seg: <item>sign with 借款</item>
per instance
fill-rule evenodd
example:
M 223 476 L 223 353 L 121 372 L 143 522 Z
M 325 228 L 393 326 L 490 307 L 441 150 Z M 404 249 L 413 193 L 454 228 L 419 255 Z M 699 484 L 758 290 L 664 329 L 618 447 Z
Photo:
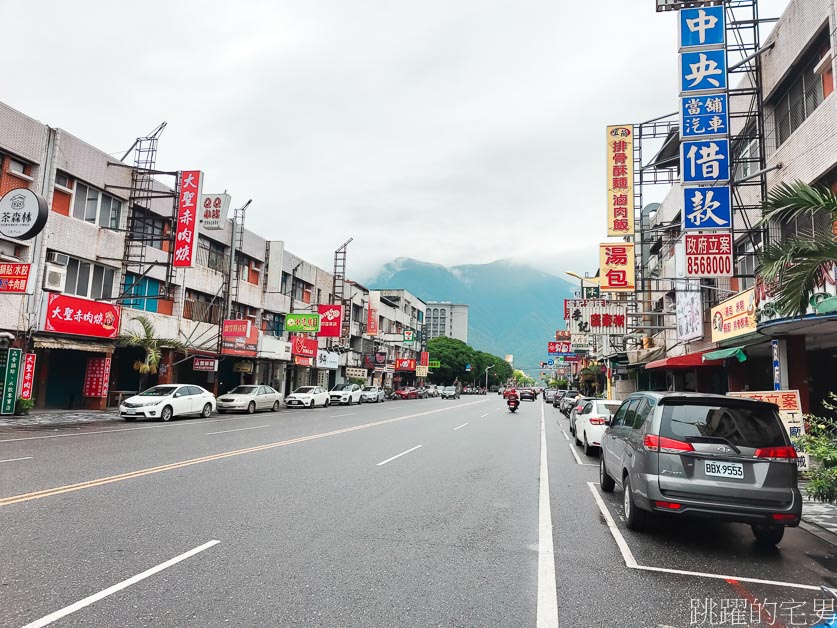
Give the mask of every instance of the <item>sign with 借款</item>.
M 757 331 L 756 302 L 756 290 L 752 288 L 742 292 L 712 308 L 711 317 L 712 341 L 717 342 L 730 339 Z
M 687 187 L 683 188 L 684 196 L 684 206 L 682 226 L 684 231 L 695 230 L 717 230 L 732 229 L 732 213 L 731 190 L 728 185 L 709 187 Z
M 602 292 L 633 292 L 635 288 L 635 258 L 634 243 L 600 243 L 600 271 L 599 284 Z
M 607 186 L 608 212 L 607 235 L 612 236 L 634 235 L 634 180 L 633 129 L 632 125 L 614 125 L 607 127 Z
M 714 139 L 706 140 L 682 141 L 681 146 L 681 176 L 683 184 L 708 184 L 723 183 L 730 180 L 730 152 L 728 139 Z

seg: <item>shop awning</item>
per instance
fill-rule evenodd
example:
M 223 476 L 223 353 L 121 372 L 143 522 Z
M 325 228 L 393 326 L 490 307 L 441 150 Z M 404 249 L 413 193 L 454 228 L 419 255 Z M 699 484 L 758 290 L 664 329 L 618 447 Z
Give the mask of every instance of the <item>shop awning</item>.
M 115 348 L 115 344 L 111 342 L 96 341 L 58 337 L 37 337 L 33 340 L 35 349 L 44 349 L 75 350 L 96 353 L 112 353 Z
M 704 366 L 719 366 L 724 363 L 720 360 L 703 361 L 703 357 L 706 352 L 697 352 L 680 356 L 670 357 L 648 363 L 645 367 L 647 370 L 659 368 L 671 368 L 676 369 L 681 368 L 685 369 Z
M 714 360 L 721 360 L 734 358 L 738 360 L 738 362 L 743 362 L 747 360 L 747 357 L 743 350 L 743 347 L 731 347 L 729 348 L 720 349 L 704 353 L 702 357 L 704 362 Z

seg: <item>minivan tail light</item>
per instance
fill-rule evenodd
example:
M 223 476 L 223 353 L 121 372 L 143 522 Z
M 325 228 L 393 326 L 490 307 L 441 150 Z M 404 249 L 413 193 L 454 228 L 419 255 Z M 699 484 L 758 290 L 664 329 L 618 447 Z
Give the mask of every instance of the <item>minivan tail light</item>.
M 773 520 L 779 523 L 794 523 L 797 519 L 797 515 L 789 513 L 773 513 L 771 516 Z
M 663 501 L 654 501 L 655 507 L 663 509 L 672 510 L 679 510 L 682 506 L 680 503 Z
M 754 455 L 757 458 L 761 458 L 773 460 L 793 460 L 797 459 L 797 453 L 793 446 L 781 446 L 777 447 L 757 448 Z
M 693 446 L 689 443 L 676 440 L 651 434 L 646 434 L 643 440 L 644 448 L 648 451 L 658 451 L 662 453 L 680 453 L 694 451 Z

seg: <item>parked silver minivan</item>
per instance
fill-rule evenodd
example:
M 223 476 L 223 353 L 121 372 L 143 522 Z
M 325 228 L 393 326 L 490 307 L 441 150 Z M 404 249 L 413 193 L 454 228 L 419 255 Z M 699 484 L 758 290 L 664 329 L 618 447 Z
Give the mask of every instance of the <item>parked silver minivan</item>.
M 640 530 L 650 513 L 665 513 L 681 517 L 707 517 L 750 524 L 759 544 L 776 545 L 782 538 L 785 527 L 797 527 L 801 518 L 802 500 L 798 485 L 797 456 L 774 405 L 758 401 L 706 394 L 641 392 L 633 394 L 625 400 L 614 415 L 602 439 L 602 455 L 600 461 L 600 487 L 610 493 L 618 483 L 624 490 L 625 519 L 629 529 Z

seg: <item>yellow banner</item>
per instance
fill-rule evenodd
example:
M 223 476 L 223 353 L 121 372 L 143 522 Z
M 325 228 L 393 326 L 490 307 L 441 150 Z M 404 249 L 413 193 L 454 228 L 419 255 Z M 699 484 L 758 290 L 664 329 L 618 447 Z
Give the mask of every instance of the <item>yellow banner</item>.
M 748 334 L 757 330 L 755 288 L 744 291 L 712 308 L 711 313 L 711 325 L 712 341 L 717 342 Z
M 635 279 L 635 252 L 633 243 L 617 242 L 600 244 L 600 274 L 599 279 L 601 292 L 632 292 L 636 290 Z
M 607 127 L 607 151 L 608 213 L 607 236 L 626 236 L 634 234 L 634 181 L 633 130 L 631 125 L 616 125 Z

